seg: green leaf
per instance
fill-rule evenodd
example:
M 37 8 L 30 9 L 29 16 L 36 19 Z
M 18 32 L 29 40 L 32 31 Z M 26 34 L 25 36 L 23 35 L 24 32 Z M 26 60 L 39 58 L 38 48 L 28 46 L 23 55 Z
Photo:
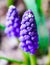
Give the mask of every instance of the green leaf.
M 7 0 L 7 5 L 8 7 L 12 5 L 14 5 L 14 0 Z
M 0 29 L 3 30 L 5 29 L 5 26 L 0 24 Z
M 2 60 L 7 60 L 8 62 L 20 64 L 25 64 L 25 62 L 12 59 L 11 59 L 4 57 L 0 57 L 0 60 L 4 59 Z

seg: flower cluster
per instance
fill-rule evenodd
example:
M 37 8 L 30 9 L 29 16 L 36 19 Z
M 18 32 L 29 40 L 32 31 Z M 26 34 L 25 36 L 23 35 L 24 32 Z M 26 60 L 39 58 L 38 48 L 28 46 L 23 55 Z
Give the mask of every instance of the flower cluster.
M 5 33 L 8 35 L 6 36 L 13 37 L 11 36 L 18 37 L 20 40 L 20 45 L 22 49 L 26 52 L 28 52 L 32 54 L 36 54 L 35 53 L 38 48 L 38 38 L 37 27 L 34 15 L 32 11 L 30 10 L 26 11 L 23 16 L 22 19 L 22 21 L 21 21 L 15 6 L 11 5 L 8 10 L 7 16 L 6 19 L 6 26 Z M 21 23 L 21 24 L 20 25 L 20 23 Z M 19 38 L 19 37 L 20 37 L 21 38 Z
M 12 36 L 19 37 L 20 35 L 20 21 L 21 23 L 20 18 L 17 11 L 15 6 L 11 5 L 8 10 L 8 11 L 6 19 L 6 27 L 5 32 L 7 35 L 7 36 L 11 37 Z
M 32 11 L 30 10 L 29 10 L 25 12 L 22 18 L 22 20 L 20 28 L 20 45 L 22 49 L 26 52 L 28 52 L 32 54 L 36 54 L 35 53 L 38 48 L 38 38 L 37 27 L 34 15 Z

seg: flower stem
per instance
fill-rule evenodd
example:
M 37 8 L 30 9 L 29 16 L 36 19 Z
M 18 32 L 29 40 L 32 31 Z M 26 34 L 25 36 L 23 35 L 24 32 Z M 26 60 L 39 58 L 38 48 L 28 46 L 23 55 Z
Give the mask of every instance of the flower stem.
M 24 52 L 22 51 L 24 58 L 26 64 L 23 65 L 30 65 L 30 62 L 29 53 Z
M 37 60 L 35 55 L 31 55 L 30 53 L 30 62 L 31 64 L 29 65 L 37 65 Z

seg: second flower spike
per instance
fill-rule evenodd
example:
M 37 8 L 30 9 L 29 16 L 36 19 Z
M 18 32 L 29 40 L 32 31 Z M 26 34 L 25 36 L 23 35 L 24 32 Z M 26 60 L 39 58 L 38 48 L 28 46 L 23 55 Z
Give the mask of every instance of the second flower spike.
M 29 10 L 25 12 L 22 18 L 22 20 L 20 30 L 20 42 L 21 40 L 20 44 L 21 48 L 26 52 L 28 52 L 32 54 L 36 54 L 35 53 L 38 48 L 38 38 L 37 27 L 34 15 L 32 11 L 30 10 Z
M 15 6 L 11 5 L 8 10 L 6 18 L 6 26 L 5 33 L 8 35 L 6 36 L 12 37 L 10 36 L 19 37 L 20 35 L 20 25 L 21 21 L 17 11 Z

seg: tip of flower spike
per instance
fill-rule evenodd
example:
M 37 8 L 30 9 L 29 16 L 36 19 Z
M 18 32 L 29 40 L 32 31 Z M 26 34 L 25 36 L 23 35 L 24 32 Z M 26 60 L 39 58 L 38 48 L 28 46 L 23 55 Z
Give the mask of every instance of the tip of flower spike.
M 12 10 L 16 10 L 16 7 L 13 5 L 11 5 L 8 10 L 10 13 Z
M 13 5 L 12 5 L 8 8 L 11 9 L 13 8 L 14 10 L 15 6 Z
M 31 9 L 29 11 L 28 9 L 25 13 L 24 11 L 24 14 L 22 18 L 27 17 L 27 18 L 34 17 L 34 15 Z

